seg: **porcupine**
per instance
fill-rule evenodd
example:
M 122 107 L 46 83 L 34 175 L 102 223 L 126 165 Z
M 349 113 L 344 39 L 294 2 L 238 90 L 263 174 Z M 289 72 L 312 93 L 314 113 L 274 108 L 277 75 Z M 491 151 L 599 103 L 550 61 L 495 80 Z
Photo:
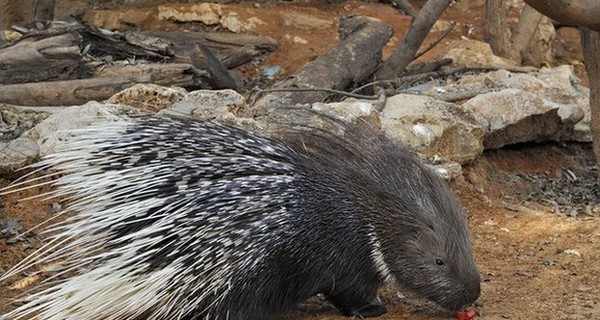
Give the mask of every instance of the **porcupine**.
M 391 142 L 380 133 L 363 139 L 346 139 L 316 132 L 298 131 L 293 142 L 254 134 L 241 129 L 209 122 L 169 117 L 146 116 L 125 119 L 82 130 L 80 136 L 41 162 L 39 166 L 60 173 L 53 196 L 66 197 L 71 201 L 66 210 L 77 213 L 52 229 L 56 232 L 45 246 L 4 275 L 3 279 L 36 265 L 58 262 L 64 267 L 48 285 L 28 296 L 25 303 L 7 315 L 9 320 L 36 317 L 43 320 L 86 319 L 165 319 L 256 320 L 273 319 L 315 294 L 322 294 L 346 316 L 373 317 L 387 312 L 378 297 L 378 288 L 386 281 L 397 283 L 449 310 L 458 310 L 475 301 L 480 294 L 480 282 L 472 251 L 465 217 L 457 198 L 445 182 L 421 163 L 413 153 Z

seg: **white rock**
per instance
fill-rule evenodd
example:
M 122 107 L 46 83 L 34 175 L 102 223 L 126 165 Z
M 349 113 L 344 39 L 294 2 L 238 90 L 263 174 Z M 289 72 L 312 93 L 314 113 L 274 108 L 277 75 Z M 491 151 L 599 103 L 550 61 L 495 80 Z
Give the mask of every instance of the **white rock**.
M 388 98 L 385 106 L 381 115 L 382 128 L 389 137 L 402 143 L 426 155 L 438 155 L 459 163 L 464 164 L 472 161 L 482 153 L 483 149 L 482 141 L 484 129 L 475 122 L 472 116 L 462 110 L 458 105 L 441 101 L 425 96 L 401 94 Z

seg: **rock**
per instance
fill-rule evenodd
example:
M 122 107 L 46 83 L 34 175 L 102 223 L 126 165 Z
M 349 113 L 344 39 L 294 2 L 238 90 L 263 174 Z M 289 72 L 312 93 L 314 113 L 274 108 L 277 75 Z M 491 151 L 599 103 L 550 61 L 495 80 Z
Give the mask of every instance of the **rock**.
M 485 131 L 470 114 L 463 111 L 458 105 L 437 100 L 424 96 L 402 94 L 388 98 L 381 116 L 382 127 L 386 134 L 391 138 L 411 147 L 417 151 L 429 156 L 437 155 L 462 164 L 469 163 L 478 157 L 483 151 L 482 139 Z
M 33 140 L 27 137 L 23 137 L 22 134 L 33 127 L 38 123 L 49 117 L 50 113 L 48 112 L 23 109 L 18 107 L 4 105 L 0 107 L 0 176 L 7 177 L 12 177 L 16 171 L 33 163 L 39 157 L 39 148 L 37 143 Z
M 84 13 L 82 19 L 85 25 L 87 25 L 110 30 L 129 30 L 133 26 L 141 27 L 148 21 L 155 19 L 155 11 L 151 8 L 142 9 L 144 8 L 134 9 L 130 9 L 118 11 L 116 10 L 89 10 Z
M 21 136 L 26 131 L 30 129 L 47 117 L 50 116 L 50 112 L 42 111 L 38 110 L 0 104 L 0 141 L 4 141 L 7 142 Z
M 572 67 L 566 65 L 553 68 L 543 68 L 535 73 L 514 73 L 504 70 L 500 70 L 477 76 L 463 79 L 462 84 L 473 83 L 481 86 L 490 83 L 499 88 L 515 88 L 539 95 L 541 97 L 563 104 L 578 103 L 583 99 L 589 99 L 589 90 L 581 86 L 578 78 L 574 73 Z
M 5 238 L 11 238 L 19 234 L 22 229 L 22 227 L 19 221 L 15 219 L 9 219 L 9 220 L 4 223 L 4 224 L 0 226 L 0 235 L 1 235 Z
M 188 95 L 184 88 L 177 88 L 165 87 L 153 84 L 137 84 L 120 92 L 108 99 L 107 103 L 112 104 L 129 105 L 150 113 L 155 113 L 159 111 L 173 106 L 177 102 L 181 101 Z
M 317 103 L 311 104 L 311 109 L 337 118 L 348 124 L 356 124 L 363 123 L 377 128 L 381 127 L 381 124 L 378 112 L 373 105 L 369 102 L 353 99 L 347 99 L 341 102 L 327 103 Z
M 34 163 L 39 157 L 39 146 L 35 141 L 27 137 L 19 137 L 19 138 L 6 142 L 0 142 L 0 161 L 0 177 L 12 178 L 16 171 Z
M 564 135 L 572 130 L 575 123 L 580 120 L 583 115 L 575 105 L 561 105 L 539 96 L 519 89 L 506 89 L 496 92 L 492 92 L 479 95 L 467 101 L 462 105 L 464 110 L 473 114 L 480 126 L 487 129 L 483 144 L 486 149 L 494 149 L 516 143 L 545 141 L 550 140 L 560 140 Z
M 573 66 L 563 65 L 555 68 L 543 68 L 535 75 L 537 79 L 544 83 L 544 90 L 538 93 L 540 95 L 546 95 L 556 102 L 565 104 L 576 105 L 580 110 L 583 115 L 579 121 L 575 124 L 574 129 L 569 135 L 562 136 L 564 140 L 583 142 L 591 142 L 592 138 L 590 128 L 591 115 L 590 102 L 590 92 L 588 88 L 582 86 L 579 79 L 573 70 Z
M 210 3 L 200 3 L 202 4 L 187 5 L 167 4 L 158 6 L 158 15 L 159 19 L 168 20 L 179 22 L 201 22 L 207 25 L 214 25 L 219 23 L 222 15 L 221 5 Z
M 163 114 L 187 117 L 204 120 L 210 120 L 232 125 L 245 126 L 245 122 L 251 120 L 247 118 L 250 113 L 245 102 L 245 98 L 234 90 L 227 89 L 225 90 L 199 90 L 191 92 L 171 107 L 160 111 L 158 114 Z
M 348 99 L 342 102 L 328 103 L 316 103 L 308 105 L 298 105 L 290 106 L 288 101 L 273 95 L 266 95 L 260 99 L 258 103 L 253 105 L 250 110 L 252 117 L 255 121 L 255 130 L 277 135 L 281 127 L 292 125 L 309 128 L 320 129 L 342 136 L 345 132 L 345 124 L 372 129 L 373 128 L 378 129 L 381 125 L 378 113 L 370 102 L 354 99 Z M 331 121 L 330 117 L 337 120 Z
M 439 164 L 429 165 L 429 166 L 434 172 L 445 180 L 450 181 L 454 179 L 462 174 L 462 166 L 458 163 L 451 161 L 447 161 Z
M 72 139 L 77 139 L 77 133 L 75 130 L 84 128 L 92 124 L 105 121 L 110 121 L 125 116 L 141 114 L 141 111 L 132 107 L 119 105 L 103 104 L 93 101 L 81 106 L 68 107 L 63 110 L 52 115 L 37 125 L 23 136 L 36 142 L 39 147 L 39 156 L 44 156 L 54 152 L 56 147 Z
M 486 43 L 474 40 L 459 40 L 452 43 L 452 48 L 443 58 L 450 58 L 453 60 L 453 64 L 473 67 L 482 66 L 504 66 L 508 67 L 517 66 L 516 62 L 494 55 L 490 46 Z
M 221 17 L 220 21 L 222 26 L 230 31 L 235 33 L 251 31 L 255 29 L 256 26 L 265 24 L 265 22 L 256 17 L 249 17 L 248 19 L 244 19 L 240 18 L 239 14 L 235 12 L 231 12 Z
M 526 106 L 527 102 L 539 105 L 545 105 L 543 113 L 550 108 L 558 109 L 556 113 L 561 118 L 561 123 L 557 123 L 553 128 L 545 128 L 546 133 L 538 132 L 530 138 L 526 137 L 527 132 L 503 132 L 502 135 L 507 134 L 507 143 L 513 140 L 522 142 L 529 141 L 541 141 L 545 137 L 550 140 L 591 141 L 591 136 L 589 128 L 590 115 L 589 98 L 589 90 L 581 85 L 571 66 L 565 65 L 554 68 L 543 68 L 533 73 L 517 73 L 504 70 L 500 70 L 478 74 L 465 74 L 457 81 L 447 81 L 448 83 L 432 83 L 428 86 L 423 85 L 420 92 L 432 96 L 439 96 L 441 91 L 445 94 L 456 92 L 487 92 L 494 90 L 518 89 L 518 94 L 513 97 L 505 96 L 512 105 L 504 106 L 504 102 L 492 98 L 488 101 L 480 101 L 480 99 L 489 99 L 496 95 L 487 93 L 474 98 L 473 102 L 483 106 L 486 110 L 479 110 L 479 112 L 487 112 L 489 119 L 518 110 L 511 121 L 507 118 L 501 121 L 508 121 L 505 126 L 487 127 L 487 139 L 490 139 L 490 130 L 519 130 L 524 129 L 531 133 L 526 127 L 520 125 L 514 126 L 517 122 L 526 119 L 531 120 L 526 112 L 539 115 L 540 109 Z M 505 142 L 487 140 L 486 147 L 500 147 Z M 519 100 L 523 107 L 519 106 L 515 100 Z M 557 129 L 554 133 L 548 132 Z M 549 114 L 545 116 L 554 117 Z
M 333 21 L 319 18 L 311 15 L 308 15 L 297 12 L 283 12 L 282 10 L 281 15 L 284 25 L 288 26 L 292 26 L 299 29 L 306 30 L 311 30 L 326 29 L 331 27 L 334 23 Z

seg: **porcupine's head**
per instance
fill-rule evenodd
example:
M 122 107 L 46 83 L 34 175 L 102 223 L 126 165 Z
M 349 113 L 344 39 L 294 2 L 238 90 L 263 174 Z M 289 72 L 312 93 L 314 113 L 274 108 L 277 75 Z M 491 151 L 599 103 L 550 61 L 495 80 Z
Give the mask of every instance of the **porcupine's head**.
M 380 269 L 399 284 L 435 302 L 448 310 L 456 311 L 474 302 L 480 296 L 480 279 L 472 251 L 466 218 L 456 196 L 444 180 L 425 166 L 410 153 L 393 145 L 381 137 L 382 142 L 378 143 L 367 152 L 372 173 L 371 198 L 373 202 L 369 206 L 376 209 L 371 215 L 375 241 L 382 254 L 374 254 L 375 260 L 379 260 Z
M 399 146 L 380 134 L 368 137 L 363 135 L 349 139 L 353 145 L 344 144 L 348 152 L 332 161 L 344 162 L 343 174 L 348 174 L 345 180 L 354 182 L 349 185 L 352 190 L 344 192 L 355 194 L 355 210 L 364 214 L 372 228 L 372 256 L 380 272 L 383 276 L 421 296 L 428 298 L 448 310 L 456 311 L 474 302 L 480 296 L 480 279 L 473 255 L 465 214 L 456 196 L 445 181 L 422 163 L 413 153 Z M 336 158 L 332 153 L 327 157 Z

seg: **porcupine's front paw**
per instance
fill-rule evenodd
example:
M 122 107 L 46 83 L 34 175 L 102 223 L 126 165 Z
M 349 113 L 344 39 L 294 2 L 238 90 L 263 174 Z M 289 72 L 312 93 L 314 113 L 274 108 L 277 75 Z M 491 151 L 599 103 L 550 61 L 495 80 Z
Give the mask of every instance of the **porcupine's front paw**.
M 376 317 L 387 313 L 387 309 L 375 294 L 375 298 L 361 298 L 354 296 L 339 295 L 327 298 L 334 304 L 337 309 L 341 311 L 344 316 L 361 318 Z

